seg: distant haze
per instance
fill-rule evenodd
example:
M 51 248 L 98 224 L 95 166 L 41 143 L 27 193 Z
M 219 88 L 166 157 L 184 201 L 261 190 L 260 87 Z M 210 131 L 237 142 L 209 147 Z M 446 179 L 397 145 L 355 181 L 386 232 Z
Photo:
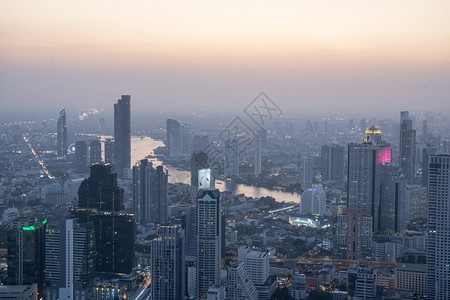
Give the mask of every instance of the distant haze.
M 111 107 L 121 94 L 131 94 L 133 108 L 146 111 L 241 110 L 261 91 L 266 91 L 286 112 L 325 111 L 377 113 L 404 110 L 450 110 L 450 1 L 400 1 L 321 0 L 315 1 L 133 1 L 57 1 L 5 0 L 0 3 L 0 105 L 5 110 L 30 109 L 56 111 L 60 108 Z

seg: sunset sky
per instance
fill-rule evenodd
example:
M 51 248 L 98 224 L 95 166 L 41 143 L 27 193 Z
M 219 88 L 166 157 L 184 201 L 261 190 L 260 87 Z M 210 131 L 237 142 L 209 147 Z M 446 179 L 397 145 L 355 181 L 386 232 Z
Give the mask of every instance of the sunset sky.
M 39 102 L 46 109 L 111 106 L 121 94 L 132 94 L 132 107 L 164 111 L 172 109 L 189 110 L 200 108 L 240 109 L 240 104 L 248 102 L 261 91 L 265 91 L 283 107 L 299 111 L 335 110 L 357 112 L 362 109 L 376 111 L 408 109 L 412 111 L 450 109 L 450 1 L 384 0 L 244 1 L 51 1 L 2 0 L 0 4 L 0 101 L 3 107 L 13 109 Z

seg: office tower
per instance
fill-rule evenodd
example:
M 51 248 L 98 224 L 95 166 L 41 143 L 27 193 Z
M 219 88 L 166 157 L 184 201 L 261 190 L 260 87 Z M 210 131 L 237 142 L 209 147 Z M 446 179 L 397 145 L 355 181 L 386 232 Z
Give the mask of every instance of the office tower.
M 192 154 L 191 157 L 191 187 L 194 188 L 198 188 L 199 186 L 198 170 L 203 169 L 208 168 L 208 156 L 205 152 L 201 151 L 200 152 Z
M 301 159 L 300 170 L 301 189 L 304 190 L 311 188 L 312 188 L 313 176 L 314 176 L 313 171 L 313 159 L 308 157 L 305 157 Z
M 434 155 L 438 152 L 437 151 L 436 145 L 432 145 L 428 144 L 423 148 L 422 155 L 422 185 L 426 187 L 428 187 L 429 167 L 429 161 L 430 155 Z
M 416 135 L 416 131 L 412 127 L 412 120 L 409 119 L 409 111 L 401 111 L 400 128 L 400 137 L 399 154 L 399 158 L 400 166 L 407 180 L 408 184 L 414 184 L 415 162 L 415 151 Z
M 341 145 L 334 144 L 330 145 L 323 145 L 321 151 L 321 173 L 323 181 L 331 181 L 344 182 L 345 178 L 344 177 L 344 167 L 345 147 Z
M 112 173 L 112 169 L 111 165 L 93 164 L 91 168 L 90 176 L 81 183 L 78 193 L 79 199 L 79 206 L 72 209 L 71 214 L 73 218 L 78 218 L 80 223 L 92 221 L 94 225 L 95 235 L 95 242 L 97 251 L 96 258 L 96 272 L 103 274 L 129 274 L 134 270 L 135 242 L 135 223 L 134 216 L 123 211 L 123 203 L 124 191 L 117 184 L 117 173 Z
M 295 300 L 302 300 L 307 298 L 308 286 L 307 281 L 306 283 L 306 278 L 305 274 L 302 274 L 295 271 L 293 285 L 289 288 L 290 296 Z
M 399 167 L 388 163 L 381 166 L 380 187 L 380 210 L 379 215 L 380 219 L 379 224 L 379 230 L 384 230 L 392 232 L 401 232 L 407 230 L 407 226 L 409 221 L 409 203 L 407 197 L 407 188 L 406 179 Z
M 142 159 L 140 165 L 133 167 L 133 190 L 134 212 L 135 213 L 137 222 L 151 222 L 157 224 L 167 222 L 167 193 L 168 179 L 169 175 L 163 166 L 159 166 L 154 169 L 152 163 L 146 159 Z
M 428 197 L 428 232 L 427 255 L 427 295 L 428 299 L 450 299 L 450 272 L 449 268 L 450 262 L 450 251 L 449 247 L 450 229 L 450 155 L 430 155 Z
M 192 135 L 190 124 L 182 124 L 180 127 L 181 148 L 181 153 L 184 155 L 189 155 L 192 153 L 193 145 L 193 133 Z
M 250 277 L 255 285 L 262 285 L 266 282 L 269 277 L 269 266 L 270 262 L 269 257 L 269 252 L 252 250 L 247 246 L 243 246 L 238 249 L 238 259 L 243 262 L 246 269 Z
M 166 134 L 167 149 L 168 151 L 167 152 L 169 156 L 177 156 L 181 154 L 181 132 L 180 123 L 177 121 L 173 119 L 167 119 Z
M 313 186 L 313 188 L 307 189 L 303 192 L 301 196 L 300 209 L 300 215 L 316 215 L 321 216 L 325 215 L 326 211 L 326 195 L 321 184 Z
M 258 295 L 255 286 L 246 269 L 243 262 L 235 259 L 235 260 L 230 261 L 229 266 L 227 270 L 227 296 L 229 299 L 244 300 L 258 300 Z
M 157 232 L 157 236 L 150 242 L 151 252 L 151 257 L 150 270 L 152 277 L 151 289 L 152 299 L 164 300 L 175 299 L 184 299 L 185 293 L 185 273 L 184 250 L 184 231 L 176 226 L 159 226 Z
M 255 175 L 257 175 L 261 174 L 261 138 L 258 136 L 257 136 L 254 141 L 254 151 L 255 149 L 254 158 L 254 169 Z
M 186 213 L 185 217 L 186 249 L 186 256 L 191 258 L 196 259 L 197 251 L 197 208 L 195 205 L 191 206 L 190 206 Z
M 37 282 L 38 295 L 39 299 L 45 297 L 45 231 L 47 220 L 41 222 L 37 222 L 33 220 L 27 220 L 23 221 L 19 219 L 12 222 L 10 229 L 7 233 L 7 262 L 8 266 L 7 275 L 7 285 L 31 285 Z
M 138 166 L 133 166 L 133 191 L 134 213 L 135 213 L 137 222 L 151 222 L 157 224 L 166 222 L 168 217 L 167 211 L 168 191 L 168 174 L 167 170 L 164 170 L 163 166 L 159 166 L 155 169 L 152 164 L 147 159 L 143 159 Z
M 427 120 L 425 120 L 423 121 L 422 132 L 422 141 L 423 143 L 427 143 L 428 139 L 428 127 Z
M 66 157 L 68 146 L 67 126 L 66 123 L 66 114 L 65 109 L 64 109 L 60 111 L 60 115 L 57 124 L 57 156 L 60 158 L 66 158 Z
M 207 296 L 207 300 L 223 300 L 227 299 L 226 296 L 226 290 L 225 286 L 221 286 L 213 285 L 208 290 Z
M 114 166 L 117 171 L 118 177 L 121 178 L 127 177 L 127 171 L 130 167 L 131 161 L 131 129 L 130 106 L 130 95 L 123 95 L 114 106 L 114 127 L 115 149 Z
M 338 215 L 337 226 L 337 247 L 345 254 L 347 259 L 359 259 L 367 257 L 371 254 L 372 236 L 372 218 L 366 210 L 359 209 L 347 208 L 342 215 Z
M 101 142 L 98 140 L 92 140 L 90 144 L 90 164 L 101 163 L 102 161 Z
M 355 290 L 356 298 L 354 299 L 375 299 L 376 293 L 376 272 L 373 267 L 361 265 L 358 269 L 357 273 L 356 282 L 356 286 Z
M 238 140 L 234 139 L 226 143 L 225 147 L 226 165 L 225 175 L 230 176 L 239 176 L 240 160 L 239 149 L 239 145 Z
M 108 164 L 114 164 L 115 158 L 115 140 L 113 139 L 106 139 L 105 142 L 105 163 Z
M 428 206 L 428 202 L 427 189 L 425 186 L 417 185 L 407 185 L 406 196 L 410 207 L 409 212 L 410 216 L 409 217 L 410 220 L 425 219 L 427 218 Z
M 348 201 L 347 206 L 350 208 L 358 208 L 367 210 L 373 218 L 373 230 L 377 231 L 379 227 L 380 195 L 379 191 L 380 183 L 380 169 L 383 164 L 392 162 L 392 148 L 381 139 L 381 132 L 377 127 L 373 126 L 366 130 L 364 140 L 358 143 L 352 143 L 348 145 L 348 179 L 347 183 Z
M 218 189 L 199 189 L 197 197 L 197 257 L 197 299 L 202 300 L 206 299 L 208 288 L 213 285 L 219 285 L 220 281 L 221 247 L 221 216 L 220 193 Z
M 100 211 L 121 211 L 124 207 L 124 190 L 117 185 L 117 174 L 112 172 L 112 167 L 109 165 L 104 165 L 98 164 L 90 166 L 90 176 L 82 182 L 79 188 L 78 193 L 79 198 L 78 205 L 81 208 L 96 209 Z
M 95 242 L 94 229 L 92 223 L 79 224 L 76 219 L 68 219 L 61 222 L 60 226 L 47 227 L 45 239 L 46 251 L 46 265 L 47 299 L 88 299 L 92 298 L 93 281 L 95 273 L 95 263 L 94 259 L 95 251 Z
M 87 146 L 86 142 L 82 141 L 77 141 L 75 145 L 75 169 L 77 173 L 83 173 L 87 172 L 88 163 L 87 160 Z

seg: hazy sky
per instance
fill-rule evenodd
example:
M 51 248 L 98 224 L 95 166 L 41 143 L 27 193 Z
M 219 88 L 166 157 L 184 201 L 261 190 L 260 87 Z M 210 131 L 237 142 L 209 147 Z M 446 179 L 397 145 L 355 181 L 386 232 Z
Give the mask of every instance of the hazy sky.
M 450 109 L 450 0 L 386 0 L 242 1 L 129 1 L 97 0 L 93 1 L 3 0 L 0 5 L 0 107 L 12 109 L 54 106 L 57 113 L 61 107 L 110 107 L 123 94 L 131 94 L 133 108 L 161 110 L 224 109 L 232 110 L 241 109 L 261 91 L 266 91 L 286 112 L 348 110 L 355 112 L 359 110 L 378 112 L 405 109 L 416 111 L 425 110 Z

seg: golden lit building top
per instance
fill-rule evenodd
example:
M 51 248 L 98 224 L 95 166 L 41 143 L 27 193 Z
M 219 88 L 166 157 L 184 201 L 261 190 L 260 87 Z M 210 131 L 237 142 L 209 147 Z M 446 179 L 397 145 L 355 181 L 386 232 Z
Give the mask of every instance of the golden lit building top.
M 379 128 L 375 126 L 370 126 L 372 127 L 367 128 L 365 132 L 366 135 L 381 134 L 381 132 Z

